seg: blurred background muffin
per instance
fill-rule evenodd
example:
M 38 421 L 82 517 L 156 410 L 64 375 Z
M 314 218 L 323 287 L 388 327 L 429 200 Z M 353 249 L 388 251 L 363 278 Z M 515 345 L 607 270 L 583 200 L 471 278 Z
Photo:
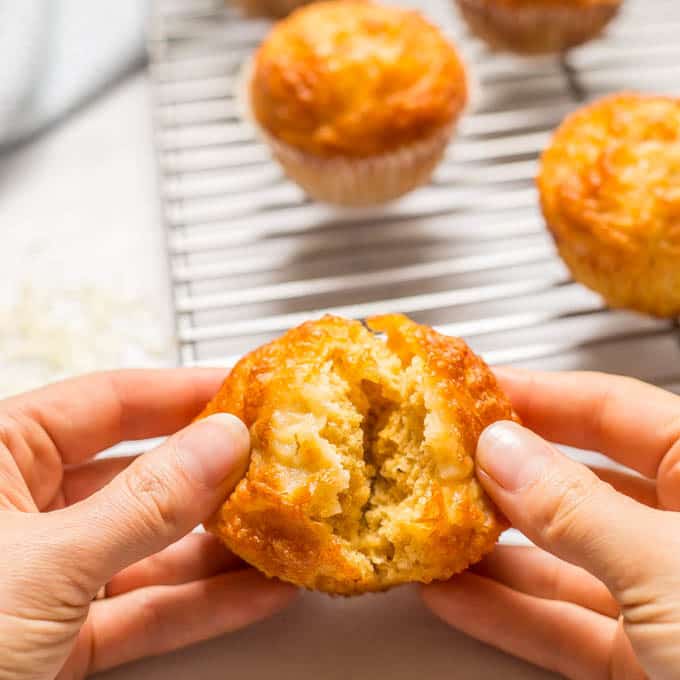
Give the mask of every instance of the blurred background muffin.
M 455 124 L 468 98 L 464 66 L 456 51 L 436 27 L 415 12 L 371 3 L 350 1 L 320 2 L 300 9 L 274 27 L 256 55 L 249 86 L 250 105 L 256 122 L 287 174 L 315 199 L 343 205 L 363 205 L 392 200 L 427 181 L 443 154 Z
M 297 8 L 307 4 L 315 0 L 227 0 L 235 2 L 247 16 L 258 17 L 283 18 Z
M 618 12 L 622 0 L 455 0 L 471 31 L 495 49 L 506 50 L 528 55 L 560 52 L 584 43 L 600 34 Z
M 625 307 L 663 317 L 680 315 L 680 98 L 621 94 L 599 101 L 570 116 L 558 130 L 543 156 L 538 181 L 543 211 L 560 253 L 576 279 L 600 293 L 612 307 Z

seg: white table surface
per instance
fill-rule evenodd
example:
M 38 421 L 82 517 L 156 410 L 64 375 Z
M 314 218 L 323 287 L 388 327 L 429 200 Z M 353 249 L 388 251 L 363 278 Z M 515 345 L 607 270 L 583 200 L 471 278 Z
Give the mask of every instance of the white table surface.
M 175 361 L 162 234 L 159 224 L 155 172 L 145 79 L 137 75 L 32 144 L 2 158 L 0 165 L 0 270 L 2 274 L 0 298 L 0 396 L 32 387 L 57 378 L 101 368 L 138 365 L 162 365 Z
M 0 301 L 0 393 L 8 394 L 66 375 L 95 369 L 120 366 L 172 364 L 174 356 L 162 238 L 159 222 L 145 78 L 136 75 L 67 123 L 30 146 L 16 152 L 0 166 L 0 268 L 3 272 Z M 306 592 L 290 609 L 271 620 L 235 634 L 169 655 L 140 662 L 101 676 L 114 680 L 182 678 L 209 680 L 226 677 L 329 680 L 371 678 L 435 680 L 461 678 L 513 680 L 553 677 L 453 632 L 424 609 L 413 588 L 401 588 L 387 594 L 340 600 Z

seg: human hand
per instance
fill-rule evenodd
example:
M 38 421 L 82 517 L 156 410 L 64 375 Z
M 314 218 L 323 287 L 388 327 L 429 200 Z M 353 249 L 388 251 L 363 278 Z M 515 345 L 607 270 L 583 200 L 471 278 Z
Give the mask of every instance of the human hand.
M 222 371 L 181 369 L 161 371 L 127 371 L 103 373 L 60 383 L 0 402 L 0 676 L 4 679 L 72 680 L 147 655 L 157 654 L 245 626 L 278 610 L 292 598 L 295 589 L 245 568 L 210 535 L 186 534 L 215 510 L 247 468 L 249 433 L 238 419 L 221 413 L 183 429 L 150 452 L 138 457 L 89 460 L 98 452 L 122 440 L 166 435 L 188 424 L 217 389 L 223 377 Z M 106 599 L 92 600 L 106 583 Z
M 586 373 L 551 374 L 502 369 L 497 376 L 529 430 L 511 423 L 493 424 L 483 433 L 478 445 L 477 472 L 482 485 L 515 527 L 524 532 L 539 548 L 500 546 L 473 571 L 423 589 L 424 600 L 447 623 L 481 640 L 574 680 L 662 680 L 680 677 L 680 513 L 680 397 L 628 378 Z M 559 443 L 598 451 L 640 473 L 642 477 L 606 469 L 593 471 L 567 458 L 537 435 Z

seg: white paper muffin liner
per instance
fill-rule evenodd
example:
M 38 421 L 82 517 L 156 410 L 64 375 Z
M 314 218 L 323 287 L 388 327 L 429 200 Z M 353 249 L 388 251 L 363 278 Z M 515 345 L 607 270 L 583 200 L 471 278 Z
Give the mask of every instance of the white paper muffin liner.
M 533 7 L 517 8 L 508 7 L 502 3 L 484 0 L 456 0 L 461 12 L 472 32 L 486 41 L 491 47 L 529 54 L 555 53 L 577 46 L 597 36 L 616 15 L 620 6 L 620 2 L 588 6 L 562 5 L 545 5 Z
M 452 126 L 448 126 L 437 131 L 425 139 L 391 152 L 364 158 L 316 156 L 299 150 L 276 139 L 262 130 L 260 132 L 287 175 L 316 200 L 343 206 L 365 206 L 391 201 L 428 182 L 443 155 L 452 132 Z

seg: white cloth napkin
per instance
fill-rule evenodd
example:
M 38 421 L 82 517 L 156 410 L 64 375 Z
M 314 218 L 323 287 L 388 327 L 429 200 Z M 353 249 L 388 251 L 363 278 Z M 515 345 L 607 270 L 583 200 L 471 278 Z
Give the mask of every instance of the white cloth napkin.
M 143 0 L 0 0 L 0 148 L 15 144 L 35 134 L 61 118 L 128 72 L 141 65 L 144 58 L 144 29 L 148 6 Z

